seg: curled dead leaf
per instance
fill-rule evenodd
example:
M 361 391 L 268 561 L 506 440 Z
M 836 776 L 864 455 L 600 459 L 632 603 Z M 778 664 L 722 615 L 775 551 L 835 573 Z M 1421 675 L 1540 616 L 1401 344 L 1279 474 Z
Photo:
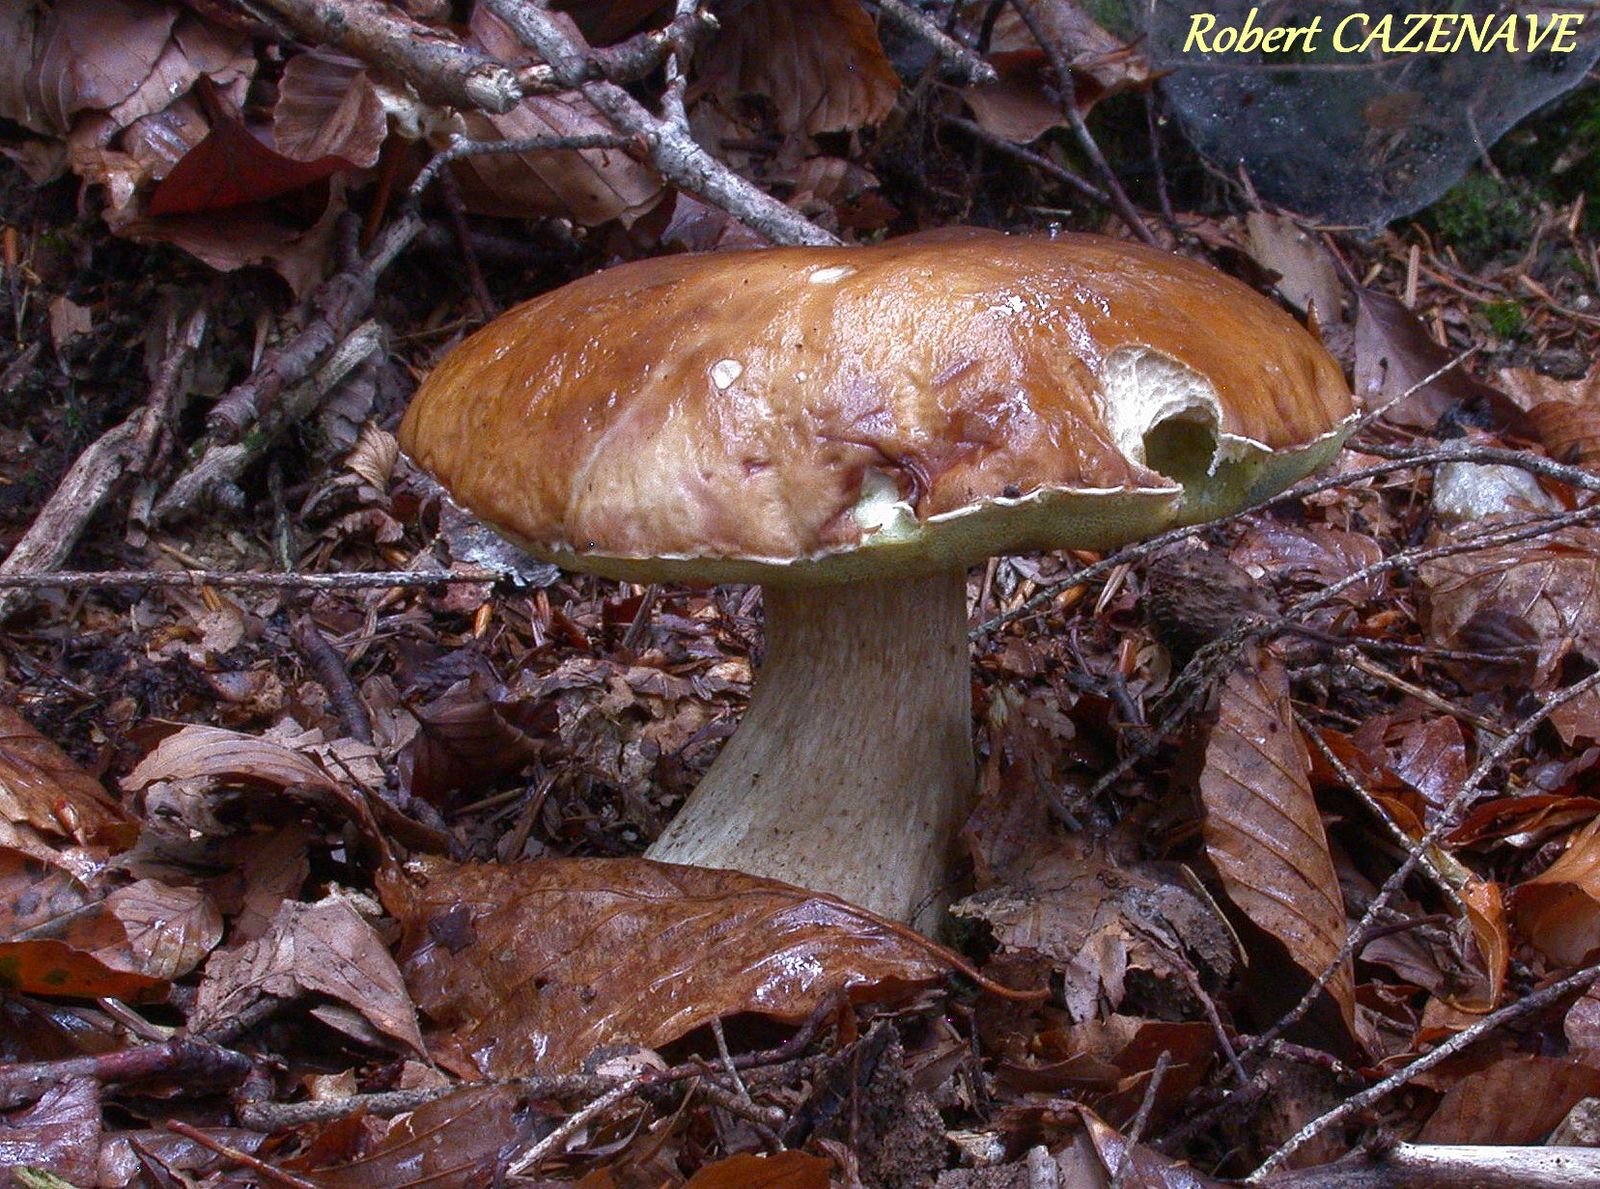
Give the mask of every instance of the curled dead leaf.
M 1600 949 L 1600 819 L 1596 819 L 1572 836 L 1565 851 L 1543 872 L 1517 886 L 1513 898 L 1513 918 L 1520 933 L 1550 960 L 1563 966 L 1577 967 L 1590 960 Z
M 266 996 L 287 1000 L 310 994 L 325 995 L 356 1010 L 377 1030 L 420 1054 L 424 1052 L 414 1009 L 397 966 L 373 926 L 343 898 L 333 895 L 315 904 L 285 901 L 263 937 L 217 953 L 208 961 L 189 1023 L 190 1032 L 202 1033 L 221 1024 Z
M 20 715 L 0 705 L 0 817 L 11 823 L 25 823 L 46 836 L 71 839 L 81 844 L 95 843 L 121 849 L 132 844 L 137 835 L 137 825 L 96 780 Z

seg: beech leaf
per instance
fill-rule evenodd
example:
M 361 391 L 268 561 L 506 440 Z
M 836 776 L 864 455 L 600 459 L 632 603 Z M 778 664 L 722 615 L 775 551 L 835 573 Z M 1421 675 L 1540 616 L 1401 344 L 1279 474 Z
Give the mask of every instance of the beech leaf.
M 325 995 L 355 1009 L 375 1028 L 420 1053 L 424 1052 L 413 1009 L 401 975 L 380 936 L 347 900 L 333 896 L 314 904 L 284 902 L 265 935 L 241 946 L 216 952 L 207 963 L 188 1028 L 200 1033 L 245 1010 L 266 995 L 289 1000 L 310 993 Z
M 87 844 L 99 843 L 120 849 L 132 844 L 137 834 L 137 825 L 98 781 L 13 710 L 0 706 L 0 818 L 13 823 L 26 823 L 43 834 Z
M 1309 781 L 1309 755 L 1290 711 L 1287 674 L 1281 662 L 1267 650 L 1260 650 L 1253 664 L 1241 664 L 1228 678 L 1221 693 L 1218 719 L 1208 742 L 1199 784 L 1204 813 L 1203 831 L 1206 847 L 1230 899 L 1251 921 L 1283 943 L 1295 963 L 1315 978 L 1335 960 L 1347 937 L 1345 910 L 1334 865 Z M 1347 961 L 1326 986 L 1348 1027 L 1354 1027 L 1353 973 Z
M 622 1043 L 658 1048 L 711 1021 L 741 1013 L 757 1013 L 789 1023 L 802 1021 L 829 996 L 842 992 L 855 1001 L 888 1001 L 937 982 L 960 961 L 930 941 L 839 900 L 742 873 L 656 863 L 642 859 L 555 859 L 503 865 L 459 864 L 429 857 L 379 875 L 384 903 L 403 926 L 402 965 L 417 1005 L 445 1035 L 434 1052 L 474 1076 L 504 1077 L 577 1071 L 592 1051 Z

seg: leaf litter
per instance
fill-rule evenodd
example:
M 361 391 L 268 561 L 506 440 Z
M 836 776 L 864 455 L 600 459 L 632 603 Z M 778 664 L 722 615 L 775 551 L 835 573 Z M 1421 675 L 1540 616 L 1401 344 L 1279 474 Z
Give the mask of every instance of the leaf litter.
M 450 588 L 315 592 L 111 589 L 39 606 L 5 640 L 0 732 L 1 1151 L 77 1184 L 231 1184 L 253 1175 L 323 1185 L 570 1183 L 593 1186 L 1199 1185 L 1241 1175 L 1351 1094 L 1598 958 L 1600 704 L 1590 692 L 1538 713 L 1596 668 L 1593 479 L 1597 440 L 1593 318 L 1538 255 L 1469 277 L 1446 246 L 1399 229 L 1367 242 L 1325 234 L 1282 211 L 1234 210 L 1223 218 L 1186 212 L 1181 250 L 1211 256 L 1313 318 L 1375 415 L 1324 489 L 1208 532 L 1202 560 L 1080 554 L 999 560 L 972 580 L 976 641 L 981 772 L 948 951 L 831 899 L 729 873 L 670 869 L 636 858 L 732 732 L 760 654 L 758 593 L 619 587 L 495 554 L 491 576 Z M 145 381 L 147 287 L 69 267 L 118 238 L 169 244 L 226 273 L 265 264 L 301 299 L 337 272 L 429 152 L 463 132 L 486 140 L 611 130 L 583 95 L 530 93 L 500 115 L 443 110 L 344 51 L 268 41 L 214 18 L 213 6 L 64 0 L 1 15 L 0 112 L 27 136 L 3 147 L 40 185 L 67 170 L 97 197 L 59 245 L 7 216 L 6 292 L 58 375 L 119 409 Z M 248 483 L 251 500 L 176 531 L 139 512 L 83 554 L 164 568 L 367 570 L 417 566 L 477 573 L 489 554 L 419 486 L 389 433 L 404 396 L 490 293 L 519 296 L 616 258 L 755 238 L 725 212 L 667 187 L 633 147 L 467 156 L 431 226 L 486 282 L 413 265 L 378 307 L 387 347 Z M 1017 14 L 998 14 L 983 48 L 1000 81 L 964 92 L 937 82 L 859 6 L 839 0 L 800 23 L 779 3 L 732 5 L 689 69 L 691 127 L 738 169 L 845 236 L 974 217 L 969 146 L 944 143 L 970 114 L 989 137 L 1068 161 L 1061 81 Z M 1600 1093 L 1600 1009 L 1591 990 L 1422 1074 L 1360 1126 L 1428 1143 L 1537 1144 Z M 1026 5 L 1072 65 L 1070 102 L 1095 117 L 1150 88 L 1149 63 L 1069 3 Z M 172 274 L 222 311 L 193 381 L 201 399 L 222 396 L 280 331 L 248 270 L 230 285 L 189 262 Z M 42 444 L 57 474 L 82 442 L 7 405 L 0 529 L 10 544 Z M 1473 289 L 1529 294 L 1523 353 L 1493 348 Z M 647 32 L 651 5 L 560 5 L 595 38 Z M 475 4 L 464 36 L 511 62 L 529 64 L 502 25 Z M 1034 179 L 988 215 L 1031 225 L 1056 206 Z M 1576 217 L 1548 211 L 1547 239 L 1584 251 Z M 1282 1024 L 1319 976 L 1331 1007 Z M 982 6 L 961 6 L 952 29 L 979 44 Z M 1295 1159 L 1342 1156 L 1348 1144 L 1326 1135 Z M 1426 861 L 1397 889 L 1383 886 L 1410 850 Z M 347 680 L 305 649 L 309 623 Z M 1406 464 L 1443 447 L 1466 461 Z

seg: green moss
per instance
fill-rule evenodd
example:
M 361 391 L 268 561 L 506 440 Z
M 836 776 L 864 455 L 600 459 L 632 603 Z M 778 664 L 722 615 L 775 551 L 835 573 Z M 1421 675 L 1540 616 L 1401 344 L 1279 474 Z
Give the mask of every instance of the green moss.
M 1525 314 L 1521 305 L 1513 300 L 1501 300 L 1483 304 L 1479 307 L 1479 311 L 1487 321 L 1494 334 L 1501 339 L 1511 340 L 1520 338 L 1525 325 Z
M 1514 250 L 1526 244 L 1533 227 L 1534 203 L 1526 188 L 1519 183 L 1501 180 L 1486 173 L 1474 172 L 1462 180 L 1424 214 L 1423 222 L 1429 225 L 1443 246 L 1453 248 L 1464 263 L 1475 268 L 1499 253 Z

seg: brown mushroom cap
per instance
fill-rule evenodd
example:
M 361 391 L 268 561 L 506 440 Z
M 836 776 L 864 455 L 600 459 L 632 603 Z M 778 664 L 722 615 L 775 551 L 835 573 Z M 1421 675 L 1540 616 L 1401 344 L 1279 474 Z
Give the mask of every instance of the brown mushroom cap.
M 874 247 L 773 249 L 645 260 L 597 273 L 521 305 L 465 341 L 425 381 L 400 427 L 401 446 L 464 505 L 540 558 L 627 580 L 753 581 L 795 585 L 885 574 L 923 574 L 1029 548 L 1105 547 L 1226 512 L 1287 485 L 1331 456 L 1354 412 L 1339 366 L 1296 321 L 1241 283 L 1192 261 L 1134 244 L 1078 234 L 1047 239 L 965 231 L 915 236 Z

